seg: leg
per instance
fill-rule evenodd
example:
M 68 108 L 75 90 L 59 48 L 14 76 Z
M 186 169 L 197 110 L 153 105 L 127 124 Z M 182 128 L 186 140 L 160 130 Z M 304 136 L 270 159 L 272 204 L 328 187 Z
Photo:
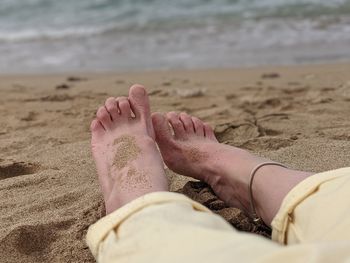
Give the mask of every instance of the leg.
M 293 189 L 293 195 L 289 195 L 287 206 L 291 206 L 291 210 L 285 206 L 287 210 L 279 212 L 278 217 L 288 218 L 291 212 L 294 219 L 287 228 L 276 228 L 284 231 L 277 240 L 281 243 L 285 243 L 284 236 L 288 237 L 288 244 L 295 244 L 290 246 L 284 246 L 258 235 L 237 231 L 219 216 L 210 212 L 204 207 L 180 194 L 165 192 L 149 194 L 132 202 L 100 220 L 89 228 L 87 239 L 90 249 L 98 262 L 229 262 L 233 259 L 238 262 L 318 262 L 348 262 L 350 245 L 349 239 L 350 233 L 348 201 L 350 197 L 349 187 L 350 183 L 349 176 L 350 168 L 317 175 L 309 178 Z M 292 234 L 302 234 L 300 239 Z M 283 224 L 284 220 L 278 220 L 278 224 Z
M 96 119 L 92 121 L 91 126 L 92 137 L 91 142 L 93 156 L 97 167 L 98 176 L 105 202 L 106 212 L 110 213 L 134 199 L 148 193 L 156 191 L 168 191 L 168 186 L 163 167 L 163 163 L 155 142 L 153 128 L 150 115 L 150 111 L 148 99 L 145 89 L 139 85 L 134 85 L 130 90 L 128 98 L 109 98 L 102 107 L 98 109 Z
M 255 166 L 268 160 L 253 155 L 246 151 L 238 148 L 218 143 L 210 126 L 204 123 L 197 118 L 188 115 L 184 113 L 179 114 L 171 112 L 164 116 L 159 113 L 153 114 L 152 119 L 156 134 L 156 139 L 164 160 L 168 167 L 178 173 L 204 181 L 210 185 L 218 196 L 229 205 L 241 208 L 248 213 L 250 212 L 250 206 L 248 190 L 249 178 L 250 173 Z M 280 206 L 283 199 L 292 188 L 311 174 L 305 172 L 297 171 L 275 166 L 265 166 L 258 170 L 254 181 L 253 188 L 257 212 L 261 216 L 265 223 L 269 225 L 276 214 Z M 169 125 L 170 124 L 175 134 L 172 135 Z

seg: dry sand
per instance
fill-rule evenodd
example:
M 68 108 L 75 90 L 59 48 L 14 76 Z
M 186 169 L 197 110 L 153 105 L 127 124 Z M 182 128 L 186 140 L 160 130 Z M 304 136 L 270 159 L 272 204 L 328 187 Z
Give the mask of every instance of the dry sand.
M 199 117 L 213 125 L 220 141 L 244 148 L 296 168 L 318 172 L 350 165 L 350 65 L 341 64 L 335 65 L 261 68 L 250 69 L 162 72 L 119 74 L 86 74 L 46 76 L 0 76 L 0 209 L 0 240 L 1 262 L 94 262 L 84 240 L 88 226 L 100 218 L 104 211 L 89 146 L 89 125 L 97 108 L 109 96 L 126 95 L 131 83 L 142 83 L 147 86 L 151 96 L 153 111 L 184 111 Z M 172 190 L 185 193 L 223 216 L 239 229 L 264 234 L 268 233 L 260 226 L 253 225 L 247 217 L 236 209 L 228 208 L 220 201 L 215 198 L 207 186 L 196 181 L 184 185 L 190 179 L 168 172 Z

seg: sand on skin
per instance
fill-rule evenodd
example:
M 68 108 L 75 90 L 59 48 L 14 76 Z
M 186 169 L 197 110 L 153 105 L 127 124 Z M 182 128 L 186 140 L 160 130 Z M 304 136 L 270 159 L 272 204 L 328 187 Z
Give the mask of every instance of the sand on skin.
M 241 147 L 296 168 L 317 172 L 350 165 L 350 120 L 348 116 L 350 109 L 350 64 L 332 65 L 189 71 L 181 71 L 117 74 L 89 74 L 30 76 L 0 76 L 0 198 L 0 238 L 1 262 L 94 262 L 84 240 L 88 226 L 103 215 L 103 204 L 90 151 L 90 141 L 89 125 L 98 107 L 110 96 L 125 96 L 131 83 L 143 83 L 151 93 L 152 111 L 185 111 L 202 119 L 214 126 L 217 137 L 221 142 Z M 188 184 L 189 179 L 167 171 L 172 190 L 184 193 L 218 213 L 239 229 L 267 235 L 266 229 L 255 225 L 237 209 L 226 207 L 224 203 L 214 197 L 212 192 L 205 184 L 192 181 Z M 68 81 L 73 77 L 81 78 L 81 81 Z
M 128 135 L 122 135 L 114 140 L 113 145 L 117 146 L 116 151 L 114 158 L 113 166 L 114 166 L 119 170 L 125 167 L 130 162 L 131 162 L 137 158 L 141 152 L 141 150 L 136 143 L 136 141 L 135 137 Z

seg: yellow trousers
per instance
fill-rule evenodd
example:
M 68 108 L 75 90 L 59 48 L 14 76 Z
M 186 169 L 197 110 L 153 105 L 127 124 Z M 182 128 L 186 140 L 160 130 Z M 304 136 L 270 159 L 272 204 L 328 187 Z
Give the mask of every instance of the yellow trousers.
M 329 262 L 350 262 L 350 168 L 344 168 L 322 173 L 311 176 L 294 187 L 284 199 L 280 209 L 272 223 L 272 240 L 253 234 L 239 232 L 219 216 L 214 214 L 200 204 L 180 194 L 165 192 L 152 193 L 139 198 L 101 219 L 89 228 L 87 235 L 87 242 L 96 260 L 101 263 L 120 262 L 211 262 Z

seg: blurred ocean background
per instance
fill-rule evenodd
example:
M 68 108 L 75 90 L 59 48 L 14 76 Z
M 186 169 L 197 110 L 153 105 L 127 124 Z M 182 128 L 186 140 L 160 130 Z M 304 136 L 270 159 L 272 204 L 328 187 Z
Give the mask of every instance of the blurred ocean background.
M 98 71 L 111 70 L 124 71 L 135 70 L 233 67 L 267 65 L 296 64 L 350 61 L 350 0 L 0 0 L 0 73 L 60 72 L 75 71 Z

